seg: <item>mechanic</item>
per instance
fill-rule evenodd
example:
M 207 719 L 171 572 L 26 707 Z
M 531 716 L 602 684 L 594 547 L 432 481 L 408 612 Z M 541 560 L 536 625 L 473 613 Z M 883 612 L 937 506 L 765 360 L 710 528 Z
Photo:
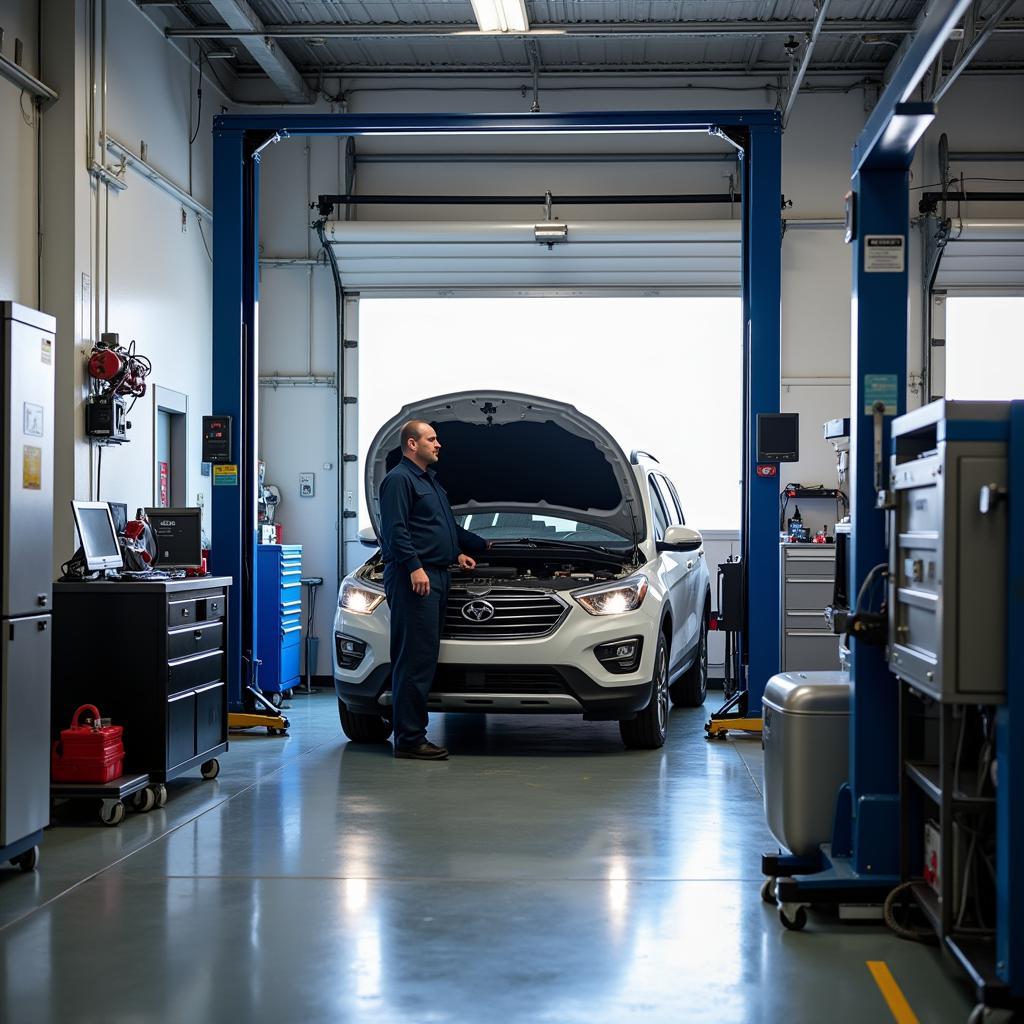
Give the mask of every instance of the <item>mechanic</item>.
M 456 562 L 464 569 L 474 569 L 477 563 L 471 554 L 482 554 L 489 545 L 484 539 L 457 526 L 446 494 L 432 467 L 437 463 L 441 446 L 433 427 L 424 421 L 410 420 L 401 427 L 400 438 L 403 459 L 385 475 L 380 487 L 381 543 L 385 566 L 384 583 L 390 612 L 394 757 L 424 760 L 447 760 L 448 750 L 426 740 L 427 699 L 435 674 L 449 588 L 448 566 Z

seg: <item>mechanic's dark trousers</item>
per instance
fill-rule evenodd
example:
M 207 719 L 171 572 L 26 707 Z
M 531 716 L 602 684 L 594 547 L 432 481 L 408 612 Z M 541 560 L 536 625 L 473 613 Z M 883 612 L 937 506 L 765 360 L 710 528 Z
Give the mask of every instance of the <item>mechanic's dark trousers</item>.
M 430 579 L 430 593 L 425 596 L 416 595 L 412 589 L 409 571 L 389 563 L 385 566 L 384 583 L 390 612 L 393 722 L 395 747 L 405 749 L 415 748 L 425 742 L 428 717 L 427 700 L 437 666 L 441 632 L 448 596 L 450 578 L 447 568 L 424 567 Z

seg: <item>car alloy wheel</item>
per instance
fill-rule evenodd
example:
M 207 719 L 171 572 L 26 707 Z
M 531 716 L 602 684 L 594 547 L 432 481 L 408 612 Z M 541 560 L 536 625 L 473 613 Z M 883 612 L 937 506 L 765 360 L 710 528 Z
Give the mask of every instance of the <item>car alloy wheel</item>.
M 658 721 L 659 730 L 663 735 L 667 731 L 669 705 L 667 658 L 667 651 L 664 645 L 659 645 L 657 652 L 657 658 L 655 674 L 657 688 L 656 693 Z

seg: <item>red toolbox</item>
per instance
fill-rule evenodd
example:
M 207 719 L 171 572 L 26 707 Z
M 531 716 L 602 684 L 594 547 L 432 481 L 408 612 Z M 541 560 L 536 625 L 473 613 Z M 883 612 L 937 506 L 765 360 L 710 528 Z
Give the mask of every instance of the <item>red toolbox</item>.
M 124 749 L 122 741 L 123 727 L 106 724 L 110 720 L 103 720 L 97 707 L 93 705 L 83 705 L 76 710 L 69 728 L 61 731 L 60 740 L 53 745 L 51 761 L 51 774 L 53 782 L 74 782 L 105 783 L 123 775 Z M 91 712 L 91 723 L 80 724 L 80 716 L 86 712 Z

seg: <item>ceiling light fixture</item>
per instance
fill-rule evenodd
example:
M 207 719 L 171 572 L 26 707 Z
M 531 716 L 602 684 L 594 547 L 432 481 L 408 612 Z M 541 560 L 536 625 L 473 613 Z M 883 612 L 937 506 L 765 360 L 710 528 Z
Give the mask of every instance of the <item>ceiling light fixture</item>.
M 219 49 L 207 51 L 205 55 L 208 60 L 225 59 L 233 59 L 236 55 L 234 51 L 230 49 Z
M 540 224 L 535 225 L 534 230 L 535 241 L 546 246 L 550 251 L 555 243 L 567 242 L 568 225 L 564 223 L 546 221 Z
M 525 0 L 471 0 L 472 5 L 477 22 L 481 31 L 488 32 L 501 32 L 524 33 L 530 31 Z

